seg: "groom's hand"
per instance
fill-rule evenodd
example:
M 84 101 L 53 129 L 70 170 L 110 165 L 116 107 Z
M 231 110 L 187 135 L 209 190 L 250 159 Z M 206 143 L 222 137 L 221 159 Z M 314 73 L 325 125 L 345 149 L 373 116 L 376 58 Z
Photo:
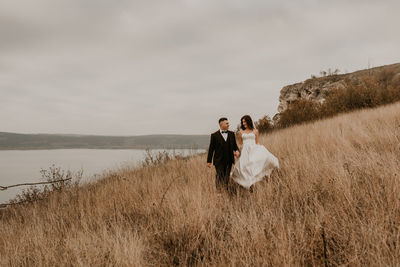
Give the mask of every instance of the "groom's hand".
M 211 168 L 212 164 L 211 163 L 207 163 L 207 167 L 210 168 Z
M 235 157 L 239 157 L 240 156 L 240 152 L 238 151 L 234 151 L 234 155 Z

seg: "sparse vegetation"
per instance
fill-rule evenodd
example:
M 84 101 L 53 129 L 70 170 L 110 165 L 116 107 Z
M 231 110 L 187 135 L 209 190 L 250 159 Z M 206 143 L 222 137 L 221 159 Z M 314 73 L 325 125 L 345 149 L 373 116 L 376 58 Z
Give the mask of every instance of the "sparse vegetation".
M 153 166 L 161 164 L 165 164 L 167 162 L 172 159 L 173 155 L 172 156 L 166 151 L 161 151 L 157 153 L 155 153 L 151 150 L 150 149 L 146 149 L 145 152 L 145 157 L 142 163 L 143 163 L 142 166 Z
M 41 173 L 43 182 L 47 182 L 50 184 L 42 185 L 32 185 L 22 191 L 21 193 L 17 194 L 15 198 L 9 201 L 9 204 L 12 205 L 23 203 L 33 202 L 49 198 L 51 194 L 58 192 L 69 191 L 74 187 L 78 187 L 83 175 L 83 170 L 78 171 L 74 173 L 69 170 L 63 170 L 59 167 L 53 165 L 46 169 L 41 169 L 40 172 Z
M 323 77 L 330 76 L 334 76 L 339 74 L 340 72 L 340 70 L 338 69 L 333 70 L 330 68 L 326 71 L 320 71 L 320 75 Z
M 0 266 L 153 266 L 192 265 L 235 266 L 329 266 L 347 265 L 354 266 L 396 266 L 400 259 L 400 164 L 400 147 L 398 143 L 400 116 L 400 103 L 378 108 L 358 111 L 261 135 L 259 140 L 280 160 L 280 169 L 267 180 L 257 183 L 252 194 L 244 190 L 232 195 L 217 196 L 214 183 L 215 171 L 205 167 L 205 155 L 169 160 L 164 163 L 133 168 L 126 167 L 104 175 L 99 181 L 85 184 L 67 191 L 56 191 L 43 201 L 14 206 L 0 211 Z
M 333 82 L 338 80 L 340 71 L 339 69 L 332 70 L 330 67 L 327 71 L 323 70 L 324 71 L 320 71 L 319 76 L 312 74 L 310 79 L 306 80 L 305 82 L 306 84 L 312 82 L 313 82 L 318 79 L 322 79 L 324 81 L 329 81 Z

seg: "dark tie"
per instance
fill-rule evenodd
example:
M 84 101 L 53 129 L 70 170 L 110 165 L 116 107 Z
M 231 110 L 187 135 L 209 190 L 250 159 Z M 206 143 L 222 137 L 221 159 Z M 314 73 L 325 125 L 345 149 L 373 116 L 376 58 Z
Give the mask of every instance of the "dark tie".
M 228 133 L 228 131 L 222 131 L 222 133 Z

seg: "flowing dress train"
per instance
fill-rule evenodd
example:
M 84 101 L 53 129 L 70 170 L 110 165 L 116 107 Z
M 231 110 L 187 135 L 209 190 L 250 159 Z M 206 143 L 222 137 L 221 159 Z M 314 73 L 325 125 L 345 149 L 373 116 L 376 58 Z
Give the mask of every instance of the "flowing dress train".
M 255 133 L 242 133 L 243 144 L 241 154 L 237 160 L 235 164 L 234 169 L 232 173 L 232 179 L 243 187 L 248 188 L 255 183 L 262 180 L 265 177 L 269 176 L 274 168 L 279 168 L 279 162 L 277 158 L 271 153 L 262 145 L 256 144 L 255 139 Z

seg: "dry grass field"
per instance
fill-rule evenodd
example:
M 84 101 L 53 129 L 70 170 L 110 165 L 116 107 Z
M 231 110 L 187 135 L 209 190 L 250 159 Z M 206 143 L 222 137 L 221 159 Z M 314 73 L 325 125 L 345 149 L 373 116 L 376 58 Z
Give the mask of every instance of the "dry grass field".
M 273 173 L 269 179 L 256 184 L 253 194 L 237 188 L 232 194 L 216 195 L 214 169 L 206 169 L 205 154 L 140 168 L 126 168 L 106 173 L 101 180 L 52 195 L 49 199 L 30 204 L 9 207 L 0 212 L 0 266 L 166 266 L 177 265 L 252 266 L 400 266 L 400 103 L 374 109 L 357 111 L 329 119 L 276 131 L 261 137 L 261 141 L 280 161 L 280 170 Z

